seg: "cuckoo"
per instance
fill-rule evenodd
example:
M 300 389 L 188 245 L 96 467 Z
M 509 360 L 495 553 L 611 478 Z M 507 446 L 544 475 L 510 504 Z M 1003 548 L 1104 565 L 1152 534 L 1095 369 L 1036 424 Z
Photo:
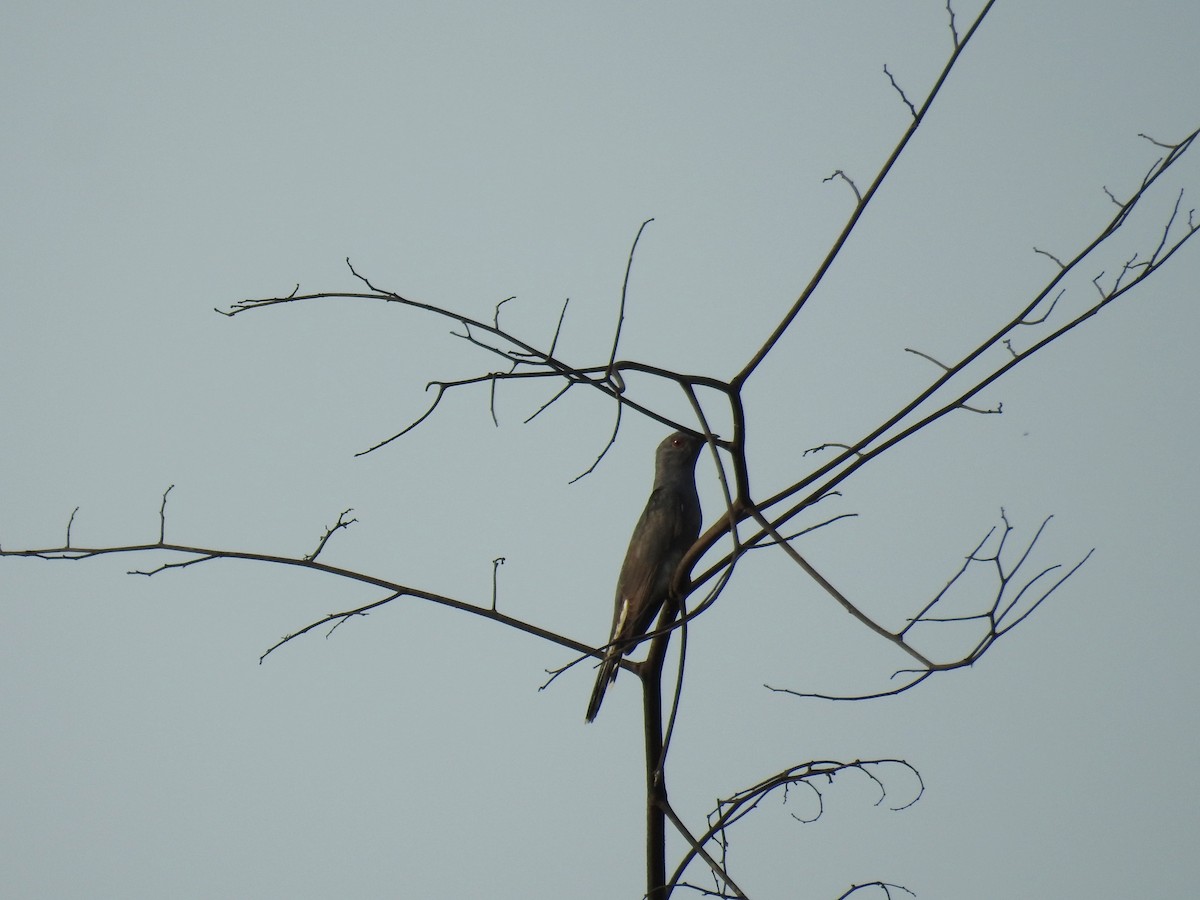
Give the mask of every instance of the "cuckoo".
M 650 628 L 671 591 L 673 578 L 681 559 L 697 538 L 701 525 L 701 510 L 695 483 L 695 467 L 704 439 L 685 432 L 676 432 L 661 442 L 657 449 L 653 488 L 646 506 L 634 529 L 618 579 L 613 620 L 609 643 L 597 677 L 586 715 L 588 723 L 596 717 L 608 686 L 617 676 L 620 658 L 632 651 Z

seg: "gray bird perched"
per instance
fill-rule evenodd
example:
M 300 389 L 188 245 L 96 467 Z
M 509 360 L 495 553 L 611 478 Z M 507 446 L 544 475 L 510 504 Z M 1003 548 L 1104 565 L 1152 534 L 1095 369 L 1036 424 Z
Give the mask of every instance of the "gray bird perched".
M 638 639 L 646 634 L 670 592 L 672 580 L 681 559 L 697 538 L 701 525 L 701 509 L 695 483 L 695 467 L 704 439 L 686 432 L 676 432 L 661 442 L 657 448 L 654 484 L 649 500 L 634 529 L 618 580 L 613 621 L 609 645 L 600 667 L 586 715 L 588 723 L 596 717 L 608 686 L 617 676 L 620 658 L 634 649 Z

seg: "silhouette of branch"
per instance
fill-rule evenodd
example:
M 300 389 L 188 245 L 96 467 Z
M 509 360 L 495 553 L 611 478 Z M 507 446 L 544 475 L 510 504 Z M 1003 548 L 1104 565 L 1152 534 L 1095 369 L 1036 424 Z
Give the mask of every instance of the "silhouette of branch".
M 651 218 L 642 222 L 631 246 L 623 280 L 617 319 L 607 367 L 608 376 L 611 377 L 618 350 L 621 333 L 624 321 L 630 276 L 638 242 L 647 225 L 655 220 Z
M 962 54 L 994 4 L 995 0 L 989 0 L 961 41 L 956 41 L 955 49 L 931 89 L 920 109 L 915 112 L 913 120 L 864 194 L 821 264 L 795 302 L 752 358 L 731 382 L 734 389 L 739 391 L 785 333 L 834 264 L 846 242 L 898 160 L 921 125 Z
M 837 169 L 830 175 L 823 179 L 823 184 L 838 178 L 847 183 L 855 195 L 857 204 L 861 205 L 863 200 L 862 195 L 854 181 L 841 169 Z
M 873 887 L 880 889 L 889 900 L 893 899 L 892 889 L 902 891 L 911 896 L 916 897 L 917 895 L 910 889 L 902 885 L 880 881 L 874 881 L 858 885 L 852 885 L 851 888 L 839 896 L 838 900 L 842 900 L 861 890 Z
M 908 109 L 915 120 L 917 116 L 917 109 L 897 82 L 893 74 L 885 63 L 883 69 L 884 73 L 888 78 L 892 86 Z
M 949 28 L 952 34 L 953 42 L 956 49 L 959 45 L 959 37 L 956 26 L 956 19 L 954 11 L 951 4 L 951 0 L 947 0 L 946 4 L 949 20 Z
M 974 665 L 999 639 L 1025 620 L 1091 557 L 1092 550 L 1050 584 L 1043 583 L 1049 576 L 1063 568 L 1058 564 L 1047 566 L 1019 581 L 1017 576 L 1023 573 L 1031 555 L 1052 517 L 1047 517 L 1015 560 L 1009 563 L 1005 552 L 1008 540 L 1013 531 L 1005 510 L 1000 511 L 1002 529 L 994 551 L 983 556 L 983 549 L 998 531 L 994 525 L 965 557 L 963 563 L 942 588 L 897 631 L 890 631 L 881 627 L 871 628 L 905 651 L 911 648 L 912 632 L 919 626 L 979 624 L 983 630 L 965 652 L 955 658 L 938 661 L 922 656 L 920 668 L 896 671 L 892 678 L 905 678 L 901 684 L 888 690 L 853 696 L 812 693 L 765 685 L 771 691 L 800 697 L 835 700 L 867 700 L 904 693 L 934 674 Z M 981 566 L 994 572 L 996 587 L 990 601 L 967 612 L 955 612 L 952 607 L 958 599 L 953 590 L 970 571 Z
M 350 526 L 358 521 L 356 518 L 352 519 L 345 518 L 354 510 L 347 509 L 340 513 L 336 523 L 328 528 L 326 530 L 320 539 L 318 545 L 314 551 L 305 558 L 310 560 L 315 560 L 323 550 L 333 534 L 340 530 L 348 529 Z
M 721 849 L 718 855 L 705 860 L 714 874 L 727 879 L 727 831 L 760 806 L 766 797 L 777 791 L 783 791 L 785 803 L 789 798 L 788 789 L 794 786 L 804 786 L 817 806 L 810 816 L 791 815 L 800 823 L 816 822 L 824 813 L 824 794 L 820 783 L 831 785 L 838 774 L 850 770 L 864 774 L 879 787 L 880 796 L 874 805 L 881 806 L 887 798 L 886 786 L 878 773 L 880 769 L 898 767 L 911 773 L 916 778 L 917 788 L 912 798 L 900 805 L 889 807 L 892 811 L 903 811 L 918 802 L 924 792 L 924 783 L 917 769 L 903 759 L 876 759 L 844 762 L 826 760 L 812 761 L 788 768 L 718 802 L 708 816 L 708 828 L 698 836 L 686 836 L 690 847 L 676 866 L 667 886 L 672 887 L 680 883 L 685 872 L 694 861 L 702 848 L 715 841 Z
M 322 625 L 364 615 L 372 610 L 405 597 L 430 602 L 489 620 L 588 656 L 603 657 L 603 650 L 502 613 L 488 605 L 480 605 L 395 582 L 387 579 L 322 563 L 309 556 L 298 557 L 249 551 L 221 549 L 159 541 L 147 544 L 132 544 L 102 547 L 76 547 L 70 546 L 17 549 L 0 549 L 0 557 L 35 558 L 48 560 L 77 561 L 116 555 L 153 553 L 181 554 L 185 559 L 164 563 L 154 568 L 127 572 L 149 577 L 166 572 L 216 560 L 246 560 L 300 568 L 385 590 L 387 597 L 344 611 L 331 613 L 285 636 L 266 650 L 260 658 L 260 662 L 281 646 Z
M 498 382 L 548 378 L 565 381 L 565 385 L 528 418 L 534 417 L 578 383 L 598 390 L 637 412 L 674 430 L 689 430 L 686 425 L 630 397 L 620 373 L 634 372 L 687 385 L 706 387 L 731 397 L 731 388 L 727 382 L 706 376 L 684 374 L 634 361 L 610 359 L 606 364 L 576 367 L 553 355 L 560 333 L 556 327 L 549 349 L 543 350 L 500 325 L 499 307 L 514 298 L 507 298 L 497 304 L 491 323 L 443 307 L 407 298 L 395 292 L 382 290 L 355 269 L 347 258 L 347 264 L 354 277 L 371 289 L 372 293 L 346 292 L 291 293 L 287 296 L 240 300 L 221 313 L 230 317 L 247 312 L 288 303 L 331 300 L 367 300 L 394 304 L 423 311 L 459 323 L 463 330 L 449 333 L 503 359 L 510 365 L 509 371 L 490 371 L 461 379 L 429 381 L 425 389 L 437 389 L 433 401 L 421 415 L 400 430 L 354 455 L 362 456 L 383 448 L 421 425 L 436 411 L 448 391 L 486 383 L 493 392 Z M 560 328 L 565 311 L 565 304 L 558 321 Z M 727 443 L 718 437 L 718 446 Z

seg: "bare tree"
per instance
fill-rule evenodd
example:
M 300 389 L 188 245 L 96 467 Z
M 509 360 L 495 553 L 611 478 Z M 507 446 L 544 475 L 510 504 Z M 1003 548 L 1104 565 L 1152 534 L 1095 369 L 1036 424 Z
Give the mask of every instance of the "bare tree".
M 1005 510 L 964 548 L 961 561 L 948 566 L 945 587 L 897 617 L 838 587 L 839 573 L 818 571 L 802 552 L 803 537 L 850 514 L 821 512 L 858 472 L 945 418 L 1002 413 L 1002 405 L 982 402 L 981 393 L 1141 286 L 1200 230 L 1175 172 L 1200 130 L 1176 140 L 1140 135 L 1151 155 L 1145 171 L 1121 177 L 1122 188 L 1105 189 L 1113 211 L 1082 244 L 1065 250 L 1036 248 L 1030 262 L 1050 268 L 1044 283 L 1030 295 L 1011 301 L 1002 321 L 946 360 L 922 347 L 902 348 L 926 364 L 931 375 L 923 388 L 863 434 L 835 437 L 797 457 L 794 470 L 785 482 L 763 485 L 752 470 L 747 450 L 759 424 L 746 410 L 745 393 L 814 297 L 924 122 L 991 9 L 991 2 L 964 28 L 947 3 L 951 54 L 939 76 L 920 98 L 885 66 L 884 74 L 912 119 L 882 167 L 868 182 L 840 169 L 827 178 L 845 189 L 851 212 L 803 290 L 732 378 L 678 371 L 621 356 L 622 331 L 639 238 L 652 220 L 643 222 L 631 247 L 611 338 L 593 360 L 568 360 L 557 348 L 570 309 L 564 303 L 548 342 L 522 335 L 502 322 L 505 299 L 486 320 L 444 304 L 421 301 L 379 285 L 347 262 L 358 290 L 303 293 L 240 301 L 218 312 L 231 318 L 276 306 L 348 300 L 367 301 L 450 321 L 453 335 L 479 350 L 489 364 L 470 377 L 434 379 L 429 407 L 362 453 L 382 452 L 430 419 L 450 393 L 487 389 L 494 398 L 514 382 L 548 384 L 547 397 L 528 419 L 583 391 L 596 391 L 612 408 L 611 436 L 583 477 L 606 459 L 627 413 L 703 435 L 724 501 L 720 510 L 708 510 L 706 526 L 676 572 L 674 596 L 645 640 L 644 658 L 619 662 L 642 687 L 646 833 L 646 897 L 658 900 L 689 890 L 709 897 L 753 897 L 753 887 L 730 874 L 728 834 L 767 797 L 802 786 L 816 803 L 808 819 L 821 816 L 825 788 L 837 777 L 863 776 L 879 787 L 879 802 L 901 810 L 918 800 L 925 787 L 915 767 L 903 759 L 809 760 L 793 764 L 719 800 L 704 823 L 686 822 L 670 801 L 671 753 L 675 722 L 685 708 L 689 626 L 721 600 L 748 554 L 768 550 L 788 558 L 798 583 L 814 583 L 855 622 L 908 658 L 890 681 L 867 693 L 820 692 L 776 684 L 771 690 L 808 698 L 860 700 L 904 693 L 941 673 L 971 666 L 1055 593 L 1092 554 L 1056 563 L 1040 563 L 1036 550 L 1047 540 L 1051 517 L 1020 529 Z M 3 556 L 76 561 L 116 554 L 166 554 L 167 560 L 133 570 L 144 577 L 219 560 L 248 560 L 319 572 L 372 588 L 377 598 L 308 623 L 266 649 L 260 660 L 314 629 L 332 628 L 404 597 L 430 602 L 525 633 L 571 653 L 570 661 L 549 672 L 546 683 L 605 654 L 593 636 L 562 635 L 502 611 L 495 576 L 503 560 L 494 560 L 491 602 L 484 604 L 326 563 L 321 556 L 331 539 L 356 521 L 346 509 L 308 552 L 293 556 L 197 545 L 168 538 L 168 490 L 162 494 L 157 541 L 80 547 L 72 539 L 73 515 L 60 546 L 2 549 Z M 675 387 L 691 409 L 691 418 L 679 418 L 633 386 L 635 377 Z M 900 885 L 877 881 L 850 885 L 843 897 L 871 888 L 889 897 L 910 892 Z M 667 859 L 672 829 L 688 848 L 678 859 Z M 1115 238 L 1131 235 L 1137 249 L 1125 251 Z M 981 591 L 979 573 L 991 580 Z

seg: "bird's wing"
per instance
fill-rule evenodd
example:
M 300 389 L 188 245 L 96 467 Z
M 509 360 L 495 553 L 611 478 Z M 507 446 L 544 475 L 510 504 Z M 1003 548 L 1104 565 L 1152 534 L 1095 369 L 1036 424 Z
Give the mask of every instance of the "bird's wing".
M 658 487 L 652 493 L 635 529 L 623 564 L 618 582 L 611 639 L 640 637 L 647 631 L 668 593 L 671 578 L 692 537 L 684 533 L 683 501 L 678 492 Z

